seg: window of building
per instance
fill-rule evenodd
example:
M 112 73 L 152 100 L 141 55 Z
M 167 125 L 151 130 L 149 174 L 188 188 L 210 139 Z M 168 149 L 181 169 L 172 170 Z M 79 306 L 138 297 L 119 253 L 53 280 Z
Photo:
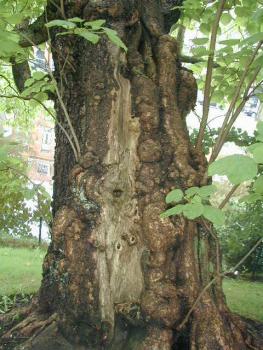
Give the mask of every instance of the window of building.
M 12 128 L 13 127 L 5 126 L 3 130 L 3 135 L 4 137 L 8 137 L 12 135 Z
M 53 134 L 53 130 L 49 128 L 44 128 L 42 138 L 41 150 L 44 151 L 50 151 L 52 147 Z
M 48 175 L 49 173 L 49 164 L 45 163 L 40 161 L 40 162 L 37 163 L 37 172 L 43 175 Z

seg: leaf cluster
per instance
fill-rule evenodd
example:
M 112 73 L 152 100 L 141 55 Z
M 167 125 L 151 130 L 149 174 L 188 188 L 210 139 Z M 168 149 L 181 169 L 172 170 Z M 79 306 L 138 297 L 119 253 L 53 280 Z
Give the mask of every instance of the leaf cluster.
M 263 163 L 263 122 L 259 122 L 257 125 L 256 142 L 251 145 L 247 148 L 248 155 L 232 155 L 219 159 L 212 163 L 209 167 L 208 173 L 210 176 L 215 175 L 222 175 L 226 176 L 232 184 L 237 185 L 245 181 L 254 180 L 251 190 L 250 194 L 240 199 L 245 202 L 251 203 L 255 202 L 259 200 L 263 201 L 263 175 L 259 173 L 259 168 Z
M 43 187 L 38 185 L 31 184 L 26 174 L 28 170 L 27 164 L 22 159 L 20 153 L 22 148 L 20 144 L 9 140 L 1 136 L 0 139 L 0 230 L 1 234 L 24 235 L 30 235 L 31 229 L 31 224 L 39 221 L 40 216 L 47 222 L 51 221 L 50 204 L 51 199 L 49 195 Z
M 221 105 L 226 105 L 231 102 L 235 93 L 236 85 L 243 73 L 247 62 L 253 53 L 255 47 L 259 42 L 263 40 L 263 4 L 257 0 L 227 0 L 220 21 L 218 29 L 218 41 L 216 48 L 214 61 L 215 65 L 213 72 L 211 102 L 217 103 Z M 212 2 L 204 0 L 185 0 L 183 4 L 182 15 L 178 26 L 181 24 L 193 33 L 197 33 L 192 40 L 192 45 L 184 47 L 185 53 L 198 58 L 200 62 L 190 66 L 197 77 L 198 86 L 200 90 L 204 90 L 206 70 L 206 61 L 210 54 L 209 49 L 209 44 L 211 32 L 219 2 L 215 1 Z M 261 51 L 250 68 L 245 81 L 249 81 L 257 69 L 263 66 L 263 55 Z M 262 102 L 263 98 L 263 92 L 261 87 L 255 90 L 255 94 Z M 263 77 L 262 70 L 258 75 L 257 82 L 261 81 Z M 240 99 L 245 89 L 245 83 L 240 95 Z
M 216 190 L 216 186 L 212 185 L 206 185 L 208 186 L 196 187 L 192 187 L 183 192 L 181 189 L 175 189 L 168 193 L 166 197 L 166 203 L 169 204 L 174 202 L 180 203 L 167 210 L 161 214 L 161 218 L 166 218 L 173 215 L 182 215 L 191 220 L 202 217 L 210 221 L 216 225 L 223 225 L 224 221 L 224 214 L 221 210 L 210 205 L 209 202 L 210 197 Z
M 230 267 L 238 263 L 241 259 L 254 245 L 262 236 L 263 224 L 263 205 L 260 201 L 251 204 L 245 203 L 232 205 L 226 216 L 226 223 L 223 229 L 218 228 L 218 232 L 220 240 L 225 264 Z M 261 244 L 244 262 L 241 267 L 241 269 L 249 272 L 263 272 L 263 245 Z
M 243 147 L 251 145 L 255 140 L 255 136 L 251 136 L 246 132 L 248 131 L 243 131 L 242 129 L 233 127 L 227 136 L 226 141 L 227 142 L 232 142 L 236 144 L 238 146 Z M 206 155 L 208 155 L 211 149 L 215 144 L 215 142 L 220 132 L 220 128 L 206 128 L 203 141 L 203 149 Z M 190 135 L 190 139 L 193 146 L 196 142 L 199 130 L 195 128 L 196 129 L 193 129 Z
M 96 20 L 92 21 L 86 21 L 78 17 L 77 17 L 66 20 L 53 20 L 45 25 L 49 28 L 56 27 L 60 27 L 67 30 L 58 33 L 57 35 L 76 35 L 81 37 L 85 39 L 93 44 L 97 44 L 99 42 L 101 35 L 106 35 L 110 41 L 127 52 L 127 47 L 119 37 L 117 31 L 110 28 L 103 26 L 106 22 L 105 20 L 101 19 Z

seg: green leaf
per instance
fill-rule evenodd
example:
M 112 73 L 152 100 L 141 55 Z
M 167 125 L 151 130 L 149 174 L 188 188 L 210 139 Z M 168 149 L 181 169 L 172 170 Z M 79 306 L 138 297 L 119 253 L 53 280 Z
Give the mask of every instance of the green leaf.
M 199 188 L 197 187 L 192 187 L 190 188 L 189 188 L 185 191 L 185 195 L 186 194 L 188 198 L 194 196 L 192 195 L 198 194 Z
M 128 50 L 126 46 L 123 42 L 119 37 L 116 31 L 109 28 L 103 27 L 103 29 L 111 42 L 112 42 L 119 47 L 123 49 L 126 53 Z
M 85 22 L 84 25 L 85 26 L 90 27 L 94 30 L 101 29 L 101 28 L 106 22 L 106 20 L 100 19 L 99 20 L 89 21 Z
M 218 174 L 219 175 L 223 175 L 227 176 L 230 181 L 234 184 L 239 184 L 244 181 L 253 179 L 257 173 L 257 165 L 255 161 L 248 156 L 240 155 L 231 155 L 215 161 L 209 167 L 208 172 L 209 176 Z
M 220 91 L 218 90 L 214 92 L 212 96 L 212 100 L 217 103 L 221 103 L 224 99 L 225 95 L 223 91 Z
M 85 20 L 78 17 L 74 17 L 67 20 L 74 23 L 81 23 L 85 21 Z
M 252 193 L 243 197 L 239 200 L 240 202 L 253 203 L 259 200 L 263 201 L 263 196 L 261 194 L 257 193 Z
M 69 30 L 69 31 L 57 33 L 57 36 L 63 36 L 73 34 L 75 33 L 71 30 Z
M 206 185 L 208 186 L 203 186 L 199 188 L 198 194 L 203 198 L 204 198 L 204 199 L 209 197 L 210 196 L 215 192 L 216 192 L 217 188 L 215 185 Z
M 208 35 L 210 34 L 210 28 L 211 30 L 210 24 L 206 23 L 202 23 L 200 26 L 200 30 L 203 34 Z
M 229 24 L 232 20 L 233 19 L 231 15 L 228 13 L 223 13 L 221 17 L 221 22 L 225 25 Z
M 256 143 L 246 148 L 253 154 L 253 156 L 254 158 L 257 163 L 263 163 L 263 143 L 259 142 L 260 143 Z
M 201 45 L 205 44 L 210 40 L 207 38 L 194 38 L 196 39 L 192 39 L 192 42 L 197 45 Z
M 192 50 L 191 50 L 193 54 L 194 55 L 200 57 L 208 55 L 208 50 L 205 48 L 207 47 L 201 46 L 197 47 L 192 48 Z
M 242 46 L 250 44 L 248 45 L 251 45 L 257 43 L 262 40 L 263 40 L 263 32 L 258 32 L 260 33 L 256 33 L 245 39 L 241 42 L 241 44 Z
M 67 29 L 72 29 L 76 28 L 76 24 L 72 22 L 63 20 L 53 20 L 49 22 L 45 25 L 49 28 L 56 26 L 61 27 Z
M 27 87 L 31 86 L 35 81 L 33 78 L 28 78 L 25 82 L 24 86 Z
M 174 215 L 178 215 L 182 213 L 184 205 L 176 205 L 175 207 L 171 208 L 160 214 L 161 219 L 162 218 L 164 218 Z
M 263 175 L 262 175 L 258 177 L 254 183 L 253 188 L 253 189 L 255 192 L 263 195 Z
M 168 193 L 168 195 L 166 197 L 166 203 L 177 202 L 181 201 L 183 197 L 183 193 L 182 190 L 178 189 L 175 189 Z
M 236 45 L 240 43 L 240 39 L 227 39 L 229 40 L 225 40 L 218 42 L 223 45 L 232 46 Z
M 190 203 L 183 206 L 183 212 L 184 216 L 191 220 L 192 220 L 202 215 L 204 210 L 204 206 L 200 203 Z
M 87 29 L 83 28 L 77 28 L 74 30 L 74 34 L 78 35 L 84 38 L 90 42 L 94 43 L 92 44 L 97 44 L 100 38 L 99 35 L 93 33 Z
M 220 226 L 218 225 L 223 225 L 225 221 L 225 216 L 222 210 L 219 209 L 208 205 L 205 205 L 204 207 L 203 216 L 214 224 Z
M 12 56 L 10 55 L 15 54 L 17 55 L 21 49 L 18 43 L 19 41 L 19 37 L 16 33 L 10 32 L 4 30 L 0 30 L 0 56 Z
M 236 15 L 239 17 L 245 17 L 249 16 L 249 9 L 245 8 L 247 7 L 241 6 L 236 6 L 235 11 Z
M 44 78 L 47 74 L 41 71 L 37 71 L 33 73 L 33 78 L 37 80 L 40 80 Z
M 195 195 L 191 200 L 191 203 L 198 203 L 196 204 L 202 203 L 202 199 L 199 195 Z
M 258 56 L 253 63 L 253 65 L 251 66 L 256 67 L 262 67 L 263 65 L 263 53 L 259 54 Z
M 257 124 L 257 132 L 256 139 L 259 141 L 263 141 L 263 121 L 259 121 Z

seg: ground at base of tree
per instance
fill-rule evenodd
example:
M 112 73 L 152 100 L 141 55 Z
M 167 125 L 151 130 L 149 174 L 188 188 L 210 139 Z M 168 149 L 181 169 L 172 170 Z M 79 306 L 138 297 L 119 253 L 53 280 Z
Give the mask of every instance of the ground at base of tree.
M 3 304 L 3 296 L 11 297 L 11 303 L 15 294 L 31 294 L 36 292 L 40 286 L 41 280 L 41 265 L 46 251 L 42 249 L 4 247 L 0 247 L 0 258 L 1 262 L 0 269 L 0 311 Z M 257 282 L 244 281 L 240 279 L 233 280 L 228 278 L 224 282 L 224 291 L 226 295 L 228 305 L 232 311 L 237 313 L 245 317 L 263 322 L 263 283 Z
M 14 309 L 6 315 L 0 315 L 0 350 L 92 350 L 92 348 L 81 345 L 71 344 L 63 337 L 59 331 L 57 314 L 47 315 L 39 314 L 35 311 L 37 303 L 37 299 L 36 297 L 28 303 L 28 305 L 18 307 Z M 261 350 L 261 339 L 263 332 L 263 323 L 243 317 L 240 317 L 240 321 L 238 321 L 246 325 L 248 332 L 248 338 L 256 336 L 260 345 L 255 347 L 248 345 L 248 349 L 252 349 Z M 175 348 L 178 350 L 187 350 L 185 347 L 181 348 Z M 100 350 L 105 350 L 104 347 Z

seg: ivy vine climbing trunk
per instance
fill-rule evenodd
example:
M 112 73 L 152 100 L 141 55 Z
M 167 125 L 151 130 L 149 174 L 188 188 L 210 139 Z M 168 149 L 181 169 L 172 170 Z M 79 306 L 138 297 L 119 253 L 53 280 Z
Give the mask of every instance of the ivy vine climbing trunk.
M 76 160 L 66 137 L 58 126 L 56 133 L 56 143 L 52 240 L 44 263 L 43 280 L 39 296 L 40 312 L 57 314 L 58 331 L 63 340 L 58 344 L 58 338 L 47 338 L 41 344 L 40 335 L 27 346 L 32 349 L 56 349 L 167 350 L 174 349 L 241 350 L 247 348 L 245 328 L 242 322 L 230 314 L 225 303 L 220 280 L 205 292 L 199 303 L 192 311 L 184 327 L 180 326 L 201 291 L 215 275 L 218 268 L 217 263 L 216 244 L 213 237 L 199 224 L 180 217 L 161 219 L 159 214 L 166 209 L 165 196 L 173 188 L 185 189 L 207 183 L 205 156 L 195 150 L 191 144 L 186 124 L 186 116 L 195 105 L 197 86 L 192 73 L 181 66 L 177 56 L 178 50 L 176 40 L 168 35 L 168 25 L 177 21 L 178 11 L 169 11 L 179 2 L 173 1 L 65 1 L 63 10 L 66 18 L 78 17 L 88 20 L 105 18 L 107 26 L 116 29 L 128 48 L 127 54 L 104 38 L 95 46 L 76 36 L 57 36 L 59 30 L 51 29 L 52 48 L 57 84 L 79 142 L 81 151 L 80 159 Z M 60 10 L 51 1 L 47 9 L 47 18 L 61 18 Z M 56 110 L 59 121 L 67 129 L 67 122 L 60 102 L 56 100 Z

